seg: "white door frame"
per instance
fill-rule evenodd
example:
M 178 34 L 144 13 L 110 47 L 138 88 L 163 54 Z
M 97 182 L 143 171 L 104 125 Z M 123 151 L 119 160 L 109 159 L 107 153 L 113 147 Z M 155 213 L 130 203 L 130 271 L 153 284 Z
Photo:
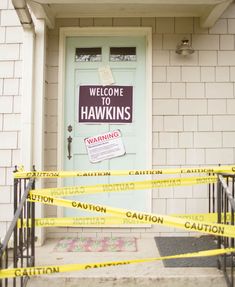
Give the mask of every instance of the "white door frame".
M 64 165 L 64 156 L 63 154 L 64 148 L 63 144 L 64 140 L 64 105 L 65 83 L 65 76 L 66 54 L 66 38 L 72 36 L 141 36 L 146 36 L 146 105 L 146 120 L 148 124 L 148 128 L 146 129 L 144 137 L 147 139 L 146 161 L 149 168 L 152 168 L 152 28 L 150 27 L 89 27 L 85 28 L 75 27 L 67 27 L 65 28 L 60 28 L 59 53 L 59 62 L 58 105 L 58 126 L 57 149 L 57 158 L 58 170 L 62 170 Z M 58 180 L 58 186 L 62 186 L 62 180 Z M 59 210 L 58 216 L 61 216 L 61 212 Z M 151 198 L 149 201 L 151 205 Z

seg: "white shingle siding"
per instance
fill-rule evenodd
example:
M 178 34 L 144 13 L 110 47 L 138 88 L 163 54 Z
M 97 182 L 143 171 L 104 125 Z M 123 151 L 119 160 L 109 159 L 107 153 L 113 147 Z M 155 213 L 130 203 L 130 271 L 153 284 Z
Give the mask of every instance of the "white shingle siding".
M 0 77 L 3 78 L 12 78 L 14 73 L 14 62 L 10 61 L 7 61 L 3 62 L 2 60 L 0 67 Z
M 235 42 L 234 32 L 232 26 L 235 20 L 221 17 L 212 29 L 203 29 L 198 26 L 198 19 L 194 19 L 192 26 L 192 19 L 163 19 L 167 30 L 158 32 L 157 28 L 154 35 L 153 60 L 153 137 L 154 141 L 153 152 L 153 167 L 186 165 L 215 164 L 233 164 L 235 155 L 234 151 L 235 129 L 234 124 L 235 104 L 234 100 L 235 60 L 234 48 Z M 167 213 L 180 212 L 206 212 L 208 207 L 206 187 L 194 186 L 194 187 L 164 190 L 154 193 L 154 212 L 162 210 L 157 203 L 164 196 L 163 208 Z M 176 44 L 184 36 L 191 38 L 195 53 L 188 57 L 179 57 L 174 51 Z M 229 18 L 235 18 L 235 10 L 233 5 L 233 13 L 229 13 Z M 155 228 L 157 232 L 164 234 L 162 230 Z M 171 87 L 164 85 L 170 83 Z M 156 18 L 156 28 L 158 21 Z
M 45 169 L 57 169 L 57 119 L 59 27 L 115 26 L 152 27 L 153 33 L 153 168 L 170 167 L 176 167 L 182 165 L 233 164 L 235 160 L 235 84 L 235 4 L 233 4 L 211 29 L 201 29 L 198 18 L 102 18 L 58 19 L 54 30 L 48 30 L 47 41 L 47 65 L 45 111 Z M 0 228 L 0 238 L 6 229 L 7 222 L 11 220 L 12 214 L 10 210 L 12 206 L 12 167 L 19 162 L 20 147 L 19 147 L 21 111 L 22 45 L 23 32 L 10 1 L 0 0 L 0 7 L 0 174 L 1 210 L 5 214 L 1 217 Z M 207 211 L 207 193 L 206 186 L 194 186 L 192 187 L 157 189 L 153 191 L 152 207 L 154 212 L 166 214 L 179 213 L 202 212 Z M 127 228 L 103 230 L 94 228 L 89 230 L 83 228 L 77 229 L 64 228 L 48 229 L 48 237 L 61 237 L 71 232 L 71 236 L 77 236 L 81 231 L 85 235 L 93 236 L 119 234 L 125 236 L 130 233 L 140 237 L 151 237 L 159 233 L 163 235 L 183 235 L 184 231 L 155 225 L 153 228 Z M 195 53 L 188 57 L 181 57 L 175 53 L 176 44 L 185 36 L 191 39 Z M 57 216 L 55 207 L 46 207 L 46 216 Z M 57 182 L 53 179 L 47 182 L 47 186 L 55 186 Z
M 0 238 L 3 239 L 7 227 L 13 216 L 12 193 L 12 186 L 13 180 L 12 176 L 13 166 L 16 164 L 20 164 L 19 159 L 20 150 L 19 149 L 20 125 L 21 125 L 20 118 L 21 107 L 20 84 L 22 75 L 21 66 L 21 49 L 23 38 L 23 30 L 20 24 L 16 13 L 11 4 L 11 0 L 1 0 L 0 3 L 0 206 L 1 210 L 0 227 Z
M 5 188 L 6 180 L 6 168 L 0 168 L 0 172 L 1 176 L 0 177 L 0 181 L 1 191 Z
M 20 23 L 15 10 L 13 9 L 5 9 L 1 11 L 1 26 L 11 27 L 12 26 L 20 26 Z
M 12 26 L 14 27 L 7 27 L 6 30 L 6 43 L 20 43 L 22 42 L 23 32 L 22 28 L 20 27 L 16 27 Z
M 19 60 L 20 52 L 20 45 L 18 44 L 6 44 L 2 43 L 4 44 L 0 44 L 0 61 L 10 61 Z
M 218 51 L 218 65 L 221 66 L 234 66 L 235 64 L 235 51 Z
M 12 113 L 13 109 L 13 97 L 1 96 L 0 99 L 0 113 L 4 114 L 7 113 Z M 3 81 L 2 82 L 3 84 Z

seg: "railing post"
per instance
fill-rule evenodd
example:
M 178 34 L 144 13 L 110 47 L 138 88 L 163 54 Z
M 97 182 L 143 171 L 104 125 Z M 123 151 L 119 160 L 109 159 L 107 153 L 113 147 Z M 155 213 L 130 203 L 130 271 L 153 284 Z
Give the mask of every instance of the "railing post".
M 221 199 L 222 193 L 221 191 L 222 185 L 219 178 L 219 173 L 217 176 L 217 223 L 221 223 L 222 218 L 221 215 L 222 210 L 221 207 Z M 219 250 L 221 247 L 221 237 L 219 236 L 217 236 L 217 244 Z M 217 262 L 218 266 L 218 269 L 221 269 L 221 266 L 220 257 Z
M 3 256 L 2 248 L 2 244 L 0 241 L 0 270 L 1 270 L 3 266 L 2 265 L 2 254 Z M 2 287 L 2 281 L 4 280 L 0 279 L 0 287 Z
M 231 261 L 230 259 L 231 269 L 231 285 L 234 286 L 234 275 L 233 277 L 234 269 L 234 251 L 231 255 Z M 234 177 L 234 175 L 232 178 L 232 196 L 234 200 L 235 185 Z M 234 226 L 234 210 L 235 209 L 231 208 L 231 225 Z M 231 248 L 234 248 L 234 238 L 231 238 Z
M 13 267 L 15 268 L 17 267 L 18 255 L 18 233 L 17 226 L 14 227 L 13 236 Z M 18 187 L 20 183 L 20 179 L 14 178 L 14 185 L 13 189 L 14 195 L 14 204 L 13 202 L 14 208 L 14 216 L 18 206 Z M 16 285 L 16 278 L 13 278 L 13 287 L 17 286 Z M 16 171 L 17 173 L 17 166 L 15 166 L 14 174 Z
M 208 209 L 209 207 L 209 213 L 211 213 L 211 183 L 209 183 L 208 187 L 208 191 L 209 195 L 208 193 L 209 199 L 209 204 Z M 208 175 L 209 176 L 211 176 L 210 172 Z
M 31 202 L 31 255 L 32 259 L 31 262 L 31 266 L 35 266 L 35 240 L 36 242 L 35 233 L 35 203 L 33 202 Z M 35 187 L 35 178 L 32 185 L 32 188 L 34 191 Z M 33 171 L 36 171 L 35 166 L 33 166 Z
M 31 202 L 31 259 L 32 257 L 31 262 L 31 266 L 35 266 L 35 240 L 36 242 L 35 233 L 35 203 L 33 202 Z M 33 191 L 35 188 L 35 179 L 32 186 Z
M 18 247 L 17 240 L 18 242 L 17 225 L 14 229 L 14 234 L 13 239 L 14 237 L 13 248 L 13 265 L 15 269 L 17 266 L 17 259 Z M 18 186 L 20 182 L 20 179 L 18 179 L 14 178 L 14 191 L 13 189 L 14 195 L 14 215 L 16 211 L 18 206 Z M 13 172 L 17 172 L 17 167 L 15 167 L 15 171 Z

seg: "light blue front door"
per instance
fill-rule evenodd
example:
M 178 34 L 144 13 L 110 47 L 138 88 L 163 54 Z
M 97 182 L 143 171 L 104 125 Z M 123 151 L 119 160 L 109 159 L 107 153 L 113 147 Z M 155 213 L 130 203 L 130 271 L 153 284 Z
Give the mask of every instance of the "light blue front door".
M 64 170 L 106 170 L 143 169 L 150 168 L 147 164 L 147 140 L 144 135 L 148 125 L 146 118 L 146 41 L 145 37 L 105 37 L 101 36 L 93 37 L 80 37 L 68 37 L 66 45 L 66 71 L 64 109 L 64 129 L 65 133 L 64 142 Z M 99 68 L 109 66 L 114 80 L 112 86 L 133 87 L 133 114 L 131 123 L 85 123 L 79 122 L 79 92 L 81 86 L 101 86 L 101 80 L 99 72 Z M 150 201 L 149 190 L 137 191 L 76 196 L 70 199 L 117 207 L 145 211 L 149 211 Z M 85 144 L 84 139 L 109 132 L 117 130 L 121 130 L 122 138 L 126 153 L 122 156 L 104 160 L 97 163 L 90 162 Z M 87 185 L 128 181 L 137 180 L 141 180 L 145 177 L 80 177 L 65 180 L 65 185 Z M 64 216 L 95 216 L 98 214 L 64 208 Z M 71 145 L 71 159 L 68 158 L 68 137 L 70 136 L 72 140 Z M 72 131 L 68 129 L 69 125 L 72 127 Z

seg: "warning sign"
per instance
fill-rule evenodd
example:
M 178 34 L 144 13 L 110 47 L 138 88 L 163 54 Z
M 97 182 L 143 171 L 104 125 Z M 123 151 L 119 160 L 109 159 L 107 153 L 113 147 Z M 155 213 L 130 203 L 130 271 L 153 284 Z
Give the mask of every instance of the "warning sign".
M 79 86 L 79 95 L 78 120 L 79 122 L 90 123 L 132 123 L 132 106 L 133 86 Z
M 94 163 L 102 161 L 108 159 L 113 158 L 124 155 L 125 151 L 120 130 L 117 130 L 103 134 L 87 138 L 84 140 L 86 145 L 87 150 L 90 162 Z

